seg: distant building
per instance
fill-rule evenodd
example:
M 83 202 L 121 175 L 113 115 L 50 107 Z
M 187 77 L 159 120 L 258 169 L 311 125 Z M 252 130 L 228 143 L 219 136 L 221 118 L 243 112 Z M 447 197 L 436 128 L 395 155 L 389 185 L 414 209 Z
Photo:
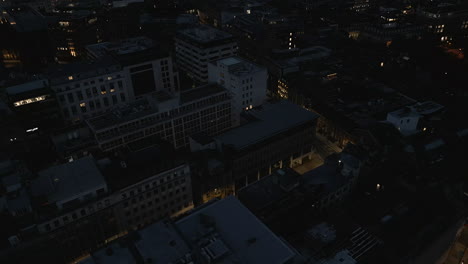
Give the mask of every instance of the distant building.
M 273 233 L 235 198 L 231 196 L 225 199 L 212 202 L 194 210 L 190 214 L 175 222 L 164 220 L 139 231 L 135 235 L 128 235 L 128 243 L 122 244 L 115 242 L 93 253 L 86 259 L 80 262 L 80 264 L 114 263 L 118 260 L 127 263 L 133 263 L 141 259 L 146 262 L 158 261 L 162 263 L 192 263 L 196 264 L 207 263 L 220 263 L 229 264 L 240 263 L 251 264 L 262 263 L 279 264 L 294 263 L 299 256 L 296 251 Z
M 48 33 L 48 25 L 45 17 L 31 7 L 23 5 L 14 5 L 9 7 L 5 6 L 0 6 L 0 26 L 2 29 L 2 40 L 0 43 L 0 62 L 8 69 L 16 68 L 17 69 L 36 72 L 42 70 L 49 63 L 53 61 L 53 55 L 50 48 L 51 42 Z
M 240 113 L 244 111 L 263 104 L 266 98 L 268 74 L 266 68 L 254 64 L 238 57 L 231 57 L 229 58 L 223 59 L 211 62 L 208 66 L 209 82 L 215 82 L 224 87 L 229 91 L 232 97 L 232 104 L 233 124 L 240 124 Z
M 455 4 L 447 3 L 441 3 L 436 6 L 432 5 L 428 5 L 427 7 L 422 7 L 418 9 L 417 14 L 420 19 L 420 23 L 426 27 L 426 32 L 430 33 L 437 40 L 443 42 L 448 42 L 466 38 L 468 33 L 468 6 L 464 3 L 459 3 Z
M 78 58 L 82 58 L 86 54 L 85 49 L 86 45 L 102 41 L 102 32 L 98 25 L 98 15 L 91 10 L 81 9 L 77 9 L 61 6 L 63 7 L 56 7 L 55 12 L 56 19 L 48 26 L 51 33 L 51 38 L 56 49 L 55 54 L 55 61 L 61 63 L 68 63 L 72 62 Z
M 427 101 L 425 102 L 417 103 L 394 111 L 387 114 L 387 121 L 393 125 L 404 135 L 409 135 L 417 133 L 422 131 L 426 131 L 428 128 L 423 120 L 429 116 L 433 116 L 441 112 L 444 108 L 443 106 L 431 101 Z
M 203 83 L 208 81 L 208 62 L 221 59 L 236 55 L 237 51 L 237 44 L 234 39 L 230 34 L 206 25 L 202 25 L 182 30 L 178 32 L 175 38 L 176 52 L 176 58 L 178 66 L 181 70 L 185 72 L 196 82 Z

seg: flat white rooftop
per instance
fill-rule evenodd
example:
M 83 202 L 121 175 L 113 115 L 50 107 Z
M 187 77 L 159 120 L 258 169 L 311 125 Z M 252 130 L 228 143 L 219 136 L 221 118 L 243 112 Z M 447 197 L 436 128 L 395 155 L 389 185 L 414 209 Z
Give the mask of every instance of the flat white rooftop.
M 204 223 L 203 218 L 209 218 L 219 236 L 217 243 L 212 244 L 212 254 L 223 253 L 226 246 L 230 250 L 218 263 L 230 264 L 231 263 L 256 264 L 260 263 L 281 264 L 291 260 L 296 256 L 295 252 L 269 229 L 235 197 L 231 196 L 221 200 L 214 202 L 182 219 L 175 224 L 188 240 L 201 240 L 203 235 L 210 231 L 210 226 Z

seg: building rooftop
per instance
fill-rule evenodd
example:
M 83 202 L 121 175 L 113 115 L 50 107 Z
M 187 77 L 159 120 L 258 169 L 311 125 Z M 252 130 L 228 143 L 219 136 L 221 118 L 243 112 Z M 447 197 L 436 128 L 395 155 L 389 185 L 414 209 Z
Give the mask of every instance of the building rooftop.
M 243 188 L 238 191 L 237 195 L 242 202 L 244 204 L 251 210 L 255 212 L 281 200 L 287 196 L 290 190 L 299 185 L 300 175 L 291 169 L 286 170 L 279 170 L 269 175 L 262 178 L 258 181 Z
M 32 192 L 34 196 L 39 196 L 46 195 L 49 203 L 52 203 L 88 194 L 92 190 L 100 187 L 101 186 L 105 187 L 106 183 L 93 158 L 89 156 L 87 156 L 75 161 L 54 166 L 47 169 L 43 170 L 38 173 L 38 178 L 34 179 L 32 183 Z
M 247 112 L 248 116 L 254 119 L 246 124 L 228 131 L 214 138 L 224 145 L 232 146 L 234 149 L 239 150 L 268 139 L 276 135 L 298 126 L 317 119 L 318 115 L 288 101 L 282 101 L 275 103 L 271 103 L 262 105 Z
M 177 38 L 181 39 L 195 45 L 202 45 L 200 46 L 211 45 L 222 44 L 226 41 L 233 41 L 233 36 L 226 32 L 222 31 L 210 26 L 204 25 L 199 25 L 197 26 L 181 30 L 177 33 Z
M 58 85 L 73 81 L 95 77 L 100 75 L 109 74 L 120 70 L 121 68 L 117 61 L 110 56 L 106 56 L 98 59 L 94 61 L 84 61 L 67 64 L 60 65 L 56 65 L 51 67 L 47 70 L 47 74 L 50 79 L 51 84 Z M 70 80 L 70 76 L 72 77 Z
M 228 71 L 232 74 L 238 76 L 242 76 L 242 75 L 254 73 L 262 70 L 266 71 L 266 69 L 259 66 L 249 61 L 248 61 L 236 56 L 232 57 L 231 57 L 212 62 L 213 64 L 222 65 L 223 65 L 228 68 Z
M 44 79 L 45 80 L 38 80 L 25 83 L 9 87 L 6 88 L 6 93 L 9 95 L 15 95 L 19 94 L 33 91 L 46 88 L 48 84 L 48 81 Z
M 437 103 L 430 101 L 426 101 L 424 102 L 419 102 L 409 107 L 415 112 L 416 112 L 421 115 L 427 115 L 435 113 L 445 108 L 441 105 Z
M 292 249 L 273 233 L 234 197 L 231 196 L 204 206 L 176 223 L 179 229 L 186 238 L 190 241 L 198 241 L 199 246 L 205 241 L 205 250 L 211 263 L 245 263 L 243 264 L 266 263 L 272 264 L 279 263 L 285 263 L 295 257 L 296 253 Z
M 126 39 L 120 41 L 112 42 L 104 42 L 90 45 L 86 46 L 86 50 L 94 57 L 102 57 L 108 55 L 110 53 L 123 54 L 127 54 L 144 50 L 148 49 L 154 46 L 154 44 L 152 40 L 146 37 L 138 37 Z
M 177 260 L 182 258 L 191 251 L 189 247 L 181 236 L 176 226 L 175 227 L 171 221 L 161 221 L 138 232 L 140 238 L 141 239 L 135 242 L 135 246 L 141 257 L 145 260 L 151 259 L 156 263 L 177 263 Z
M 179 96 L 167 93 L 168 92 L 160 92 L 154 93 L 150 99 L 146 98 L 130 103 L 125 106 L 115 109 L 111 112 L 108 112 L 94 118 L 87 120 L 87 122 L 93 130 L 98 130 L 132 121 L 143 117 L 171 110 L 192 102 L 221 92 L 225 92 L 226 90 L 220 86 L 215 84 L 209 84 L 181 92 Z
M 273 233 L 233 196 L 224 199 L 210 202 L 193 211 L 189 215 L 174 223 L 170 220 L 163 220 L 147 227 L 135 233 L 128 235 L 126 239 L 114 243 L 107 247 L 112 249 L 112 254 L 105 248 L 91 254 L 91 258 L 86 259 L 80 264 L 92 264 L 123 263 L 125 262 L 113 262 L 116 255 L 129 260 L 125 263 L 133 263 L 139 259 L 147 263 L 193 263 L 232 264 L 236 263 L 249 264 L 265 263 L 274 264 L 290 263 L 296 256 L 296 252 Z M 121 246 L 124 242 L 128 241 L 126 247 Z M 132 259 L 128 253 L 132 254 Z
M 217 84 L 207 84 L 198 87 L 187 90 L 181 92 L 180 97 L 180 104 L 184 104 L 201 99 L 205 97 L 226 91 L 223 87 Z

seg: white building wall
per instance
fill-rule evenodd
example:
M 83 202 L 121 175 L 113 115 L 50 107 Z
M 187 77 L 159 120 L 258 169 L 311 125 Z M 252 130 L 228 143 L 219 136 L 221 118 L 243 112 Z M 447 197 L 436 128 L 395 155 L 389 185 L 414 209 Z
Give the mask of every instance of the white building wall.
M 229 65 L 224 64 L 222 59 L 209 64 L 208 69 L 209 76 L 208 79 L 209 82 L 215 82 L 221 85 L 229 91 L 232 97 L 232 115 L 234 125 L 238 125 L 240 122 L 240 114 L 244 111 L 263 104 L 266 99 L 267 87 L 267 80 L 268 76 L 266 68 L 256 66 L 251 72 L 242 73 L 241 75 L 233 73 L 230 69 Z M 250 62 L 243 61 L 240 63 L 248 63 Z
M 233 56 L 237 53 L 237 43 L 233 42 L 225 44 L 204 49 L 198 47 L 182 40 L 176 38 L 176 57 L 179 68 L 185 71 L 191 77 L 196 81 L 203 83 L 208 81 L 208 63 L 212 61 Z
M 417 131 L 417 127 L 420 117 L 419 115 L 400 116 L 397 114 L 389 113 L 387 116 L 387 121 L 391 123 L 399 130 L 403 132 L 413 132 Z

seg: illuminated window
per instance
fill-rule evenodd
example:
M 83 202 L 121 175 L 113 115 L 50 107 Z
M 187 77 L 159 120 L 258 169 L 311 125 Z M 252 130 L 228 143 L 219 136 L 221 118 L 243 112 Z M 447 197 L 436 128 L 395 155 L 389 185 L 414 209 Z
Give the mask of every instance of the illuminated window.
M 82 102 L 81 104 L 80 102 L 80 107 L 85 107 L 86 105 L 86 103 Z
M 73 76 L 68 76 L 68 80 L 73 80 Z
M 42 101 L 46 99 L 46 98 L 45 94 L 44 96 L 40 96 L 27 99 L 18 101 L 13 103 L 15 107 L 19 107 L 20 106 L 37 102 Z

